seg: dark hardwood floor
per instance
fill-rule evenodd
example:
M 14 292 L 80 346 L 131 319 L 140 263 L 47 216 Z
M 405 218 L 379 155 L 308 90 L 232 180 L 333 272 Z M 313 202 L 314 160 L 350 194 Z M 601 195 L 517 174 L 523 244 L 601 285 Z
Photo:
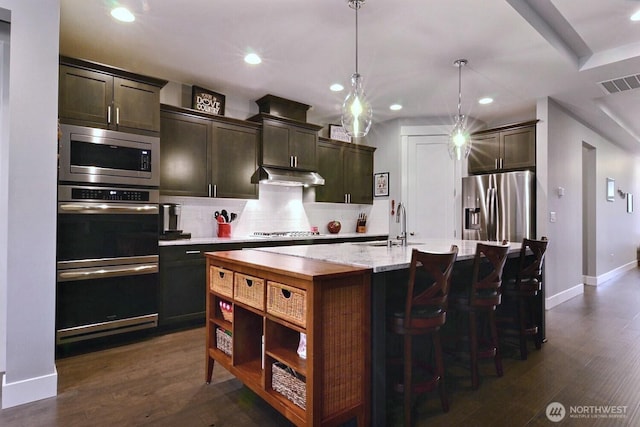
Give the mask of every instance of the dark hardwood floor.
M 547 341 L 539 352 L 531 347 L 528 361 L 520 361 L 517 349 L 507 347 L 504 356 L 505 377 L 497 378 L 491 362 L 481 364 L 481 385 L 479 390 L 471 391 L 468 371 L 464 364 L 450 363 L 446 366 L 451 409 L 447 415 L 441 412 L 439 400 L 435 392 L 420 400 L 417 412 L 417 426 L 587 426 L 640 426 L 640 271 L 635 269 L 598 287 L 587 287 L 585 293 L 547 312 Z M 204 329 L 199 327 L 152 338 L 128 345 L 58 359 L 59 389 L 56 397 L 0 411 L 0 425 L 4 427 L 33 426 L 43 427 L 108 426 L 289 426 L 288 422 L 253 393 L 217 365 L 214 371 L 214 380 L 211 385 L 204 384 Z M 568 412 L 572 408 L 581 410 L 581 419 L 568 415 L 559 423 L 551 423 L 546 416 L 547 405 L 552 402 L 560 402 Z M 603 412 L 614 406 L 623 412 L 615 418 L 603 414 L 584 414 L 588 405 Z

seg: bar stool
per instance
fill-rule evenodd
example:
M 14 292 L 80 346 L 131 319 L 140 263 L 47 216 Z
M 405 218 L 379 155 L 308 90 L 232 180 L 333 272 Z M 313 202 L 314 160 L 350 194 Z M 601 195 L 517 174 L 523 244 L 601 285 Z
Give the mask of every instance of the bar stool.
M 493 358 L 498 377 L 503 375 L 502 361 L 499 347 L 495 313 L 496 308 L 501 302 L 501 292 L 502 274 L 508 253 L 509 246 L 507 242 L 503 240 L 502 245 L 477 244 L 473 265 L 471 283 L 452 283 L 452 290 L 463 290 L 462 293 L 451 293 L 450 311 L 459 314 L 465 311 L 468 315 L 468 333 L 472 389 L 476 390 L 479 386 L 478 358 Z M 488 325 L 489 337 L 479 336 L 478 325 L 478 320 L 485 320 Z M 480 338 L 483 338 L 484 348 L 480 348 Z
M 394 382 L 394 389 L 404 395 L 404 414 L 405 426 L 411 426 L 412 394 L 425 393 L 438 387 L 443 411 L 447 412 L 449 407 L 444 380 L 444 367 L 440 334 L 440 329 L 445 323 L 446 319 L 448 296 L 451 279 L 451 275 L 458 251 L 458 246 L 452 245 L 449 252 L 441 253 L 421 252 L 416 249 L 412 250 L 411 260 L 406 298 L 403 309 L 393 313 L 390 319 L 390 327 L 391 331 L 403 337 L 403 375 Z M 413 336 L 430 335 L 433 347 L 435 363 L 435 371 L 428 366 L 429 375 L 425 380 L 418 382 L 413 381 L 413 369 L 422 365 L 413 360 L 412 349 Z
M 517 335 L 519 340 L 521 360 L 527 360 L 527 337 L 533 337 L 536 349 L 540 349 L 542 342 L 541 320 L 537 314 L 540 310 L 534 307 L 543 287 L 542 270 L 548 242 L 547 237 L 542 237 L 541 240 L 523 239 L 519 260 L 519 266 L 515 277 L 505 281 L 503 286 L 504 304 L 497 310 L 497 321 L 501 335 Z

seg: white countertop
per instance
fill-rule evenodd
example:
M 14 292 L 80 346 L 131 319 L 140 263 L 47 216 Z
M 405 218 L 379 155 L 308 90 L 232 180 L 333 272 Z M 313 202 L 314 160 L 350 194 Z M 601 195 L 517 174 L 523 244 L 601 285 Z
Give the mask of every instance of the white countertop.
M 368 268 L 372 268 L 374 273 L 408 268 L 410 264 L 411 254 L 413 248 L 423 251 L 432 252 L 447 252 L 452 244 L 458 245 L 458 260 L 472 259 L 475 254 L 477 241 L 471 240 L 437 239 L 428 239 L 418 242 L 409 242 L 406 247 L 396 245 L 389 247 L 385 241 L 306 245 L 270 247 L 266 248 L 254 248 L 257 250 L 327 261 Z M 510 243 L 509 254 L 519 254 L 521 243 Z M 496 242 L 482 242 L 490 244 L 496 244 Z
M 331 239 L 358 238 L 376 238 L 385 239 L 387 235 L 385 234 L 352 233 L 345 233 L 341 232 L 337 234 L 322 234 L 313 236 L 297 237 L 265 237 L 243 236 L 234 236 L 229 238 L 207 237 L 192 238 L 188 239 L 164 240 L 159 240 L 159 246 L 195 245 L 202 244 L 228 244 L 232 243 L 280 241 L 291 241 L 308 240 Z

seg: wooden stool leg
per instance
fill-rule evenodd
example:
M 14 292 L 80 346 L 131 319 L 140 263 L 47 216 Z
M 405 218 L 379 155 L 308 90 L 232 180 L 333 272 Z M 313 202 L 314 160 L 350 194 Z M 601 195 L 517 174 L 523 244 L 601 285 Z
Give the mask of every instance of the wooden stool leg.
M 410 427 L 412 424 L 411 414 L 412 388 L 412 384 L 411 380 L 412 374 L 412 336 L 407 333 L 404 337 L 404 380 L 403 384 L 404 402 L 404 416 L 405 426 Z
M 526 360 L 528 355 L 527 348 L 527 317 L 525 307 L 525 302 L 522 296 L 518 296 L 517 299 L 518 310 L 519 330 L 520 352 L 521 356 L 521 360 Z
M 502 365 L 501 354 L 498 340 L 498 336 L 496 324 L 495 314 L 495 310 L 490 310 L 488 314 L 489 316 L 489 324 L 491 332 L 491 344 L 495 350 L 494 361 L 495 366 L 497 374 L 499 377 L 503 376 L 503 369 Z
M 535 305 L 538 296 L 528 299 L 529 305 L 529 309 L 531 314 L 532 324 L 537 327 L 537 331 L 534 336 L 534 341 L 536 349 L 541 349 L 542 341 L 542 333 L 541 322 L 538 317 Z
M 476 390 L 479 386 L 478 361 L 478 334 L 477 327 L 476 314 L 473 310 L 469 312 L 469 343 L 470 361 L 471 367 L 472 385 L 472 389 Z
M 443 353 L 440 335 L 439 331 L 435 331 L 432 335 L 432 339 L 434 347 L 436 367 L 436 374 L 439 378 L 438 383 L 440 398 L 442 407 L 444 412 L 449 412 L 449 405 L 447 396 L 446 392 L 445 379 L 445 374 L 443 358 Z

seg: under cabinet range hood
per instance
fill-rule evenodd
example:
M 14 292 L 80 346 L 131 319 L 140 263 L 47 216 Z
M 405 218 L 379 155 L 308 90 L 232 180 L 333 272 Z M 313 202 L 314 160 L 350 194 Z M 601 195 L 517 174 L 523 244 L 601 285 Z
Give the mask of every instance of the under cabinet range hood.
M 287 186 L 317 186 L 326 184 L 324 178 L 316 172 L 273 167 L 269 166 L 260 166 L 252 176 L 251 179 L 251 183 L 257 184 L 258 183 Z

